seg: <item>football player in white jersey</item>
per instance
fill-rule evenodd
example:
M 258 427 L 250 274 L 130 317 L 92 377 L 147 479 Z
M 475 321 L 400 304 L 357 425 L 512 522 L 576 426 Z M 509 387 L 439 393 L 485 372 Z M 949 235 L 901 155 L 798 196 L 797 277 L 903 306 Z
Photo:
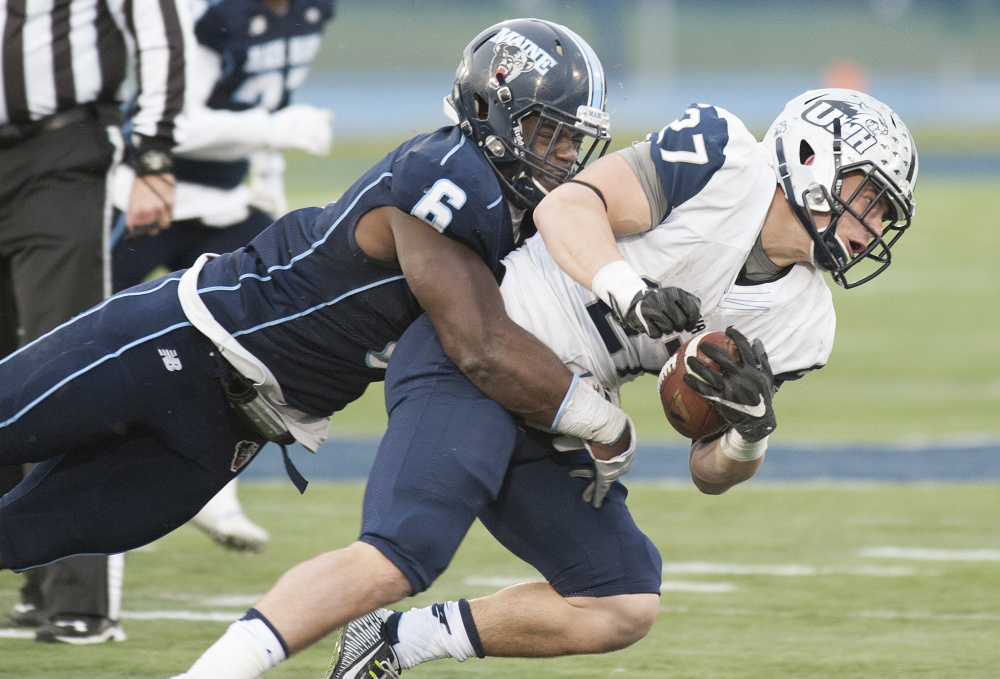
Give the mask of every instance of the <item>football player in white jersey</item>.
M 753 388 L 772 381 L 762 373 L 773 370 L 773 389 L 827 363 L 833 344 L 836 313 L 822 272 L 847 289 L 871 280 L 891 263 L 891 248 L 909 225 L 914 211 L 913 189 L 917 178 L 917 153 L 909 131 L 893 111 L 869 95 L 850 90 L 827 89 L 807 92 L 789 102 L 759 144 L 734 115 L 713 106 L 692 105 L 682 117 L 646 140 L 596 164 L 541 205 L 535 216 L 542 240 L 509 255 L 503 292 L 512 318 L 530 329 L 571 365 L 590 371 L 607 387 L 617 386 L 641 373 L 659 371 L 668 356 L 693 333 L 642 333 L 641 301 L 650 285 L 679 287 L 699 297 L 705 330 L 730 330 L 747 359 L 768 352 L 744 366 L 727 363 L 727 379 L 715 379 L 709 371 L 698 371 L 708 382 L 689 376 L 685 381 L 717 403 L 732 427 L 712 445 L 694 441 L 692 456 L 711 448 L 715 472 L 695 482 L 718 493 L 755 473 L 775 423 L 769 390 Z M 574 310 L 572 334 L 525 318 L 525 306 L 517 297 L 551 295 L 547 303 Z M 756 339 L 753 352 L 746 337 Z
M 551 347 L 576 373 L 596 379 L 609 393 L 641 373 L 657 373 L 680 344 L 702 330 L 726 330 L 741 352 L 739 365 L 711 346 L 704 351 L 724 368 L 722 376 L 698 362 L 694 369 L 705 381 L 686 376 L 687 383 L 715 402 L 729 425 L 721 435 L 692 443 L 690 467 L 694 484 L 703 492 L 716 495 L 753 476 L 763 461 L 768 435 L 777 424 L 770 398 L 781 383 L 825 365 L 832 348 L 836 315 L 823 272 L 848 289 L 871 279 L 891 263 L 890 249 L 912 220 L 918 159 L 910 133 L 893 111 L 872 97 L 852 90 L 810 91 L 790 101 L 759 143 L 734 115 L 716 107 L 697 104 L 646 141 L 599 160 L 548 195 L 534 212 L 539 234 L 504 259 L 506 271 L 501 287 L 508 315 Z M 329 674 L 335 679 L 398 676 L 398 672 L 432 659 L 473 655 L 454 640 L 466 637 L 477 640 L 476 655 L 504 655 L 482 632 L 514 629 L 523 610 L 544 611 L 548 588 L 539 582 L 531 591 L 516 586 L 479 599 L 454 601 L 401 613 L 380 609 L 347 625 Z M 703 320 L 693 331 L 666 332 L 658 317 L 684 308 L 683 290 L 698 296 Z M 678 309 L 662 305 L 665 292 L 673 290 Z M 546 639 L 537 642 L 547 649 L 559 631 L 547 628 Z M 577 528 L 581 535 L 594 529 L 586 520 Z

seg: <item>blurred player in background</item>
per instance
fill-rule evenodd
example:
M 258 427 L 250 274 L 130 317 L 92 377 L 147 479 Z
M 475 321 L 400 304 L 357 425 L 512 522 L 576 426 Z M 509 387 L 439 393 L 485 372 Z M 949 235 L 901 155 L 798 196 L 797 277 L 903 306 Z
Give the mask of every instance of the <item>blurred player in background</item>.
M 83 551 L 116 552 L 146 544 L 185 522 L 248 464 L 266 441 L 299 441 L 314 451 L 327 434 L 329 417 L 381 378 L 401 332 L 426 311 L 450 356 L 482 391 L 530 420 L 565 433 L 610 444 L 632 443 L 626 415 L 594 390 L 581 387 L 557 356 L 504 314 L 497 279 L 503 275 L 499 262 L 531 228 L 530 212 L 541 197 L 606 148 L 608 140 L 604 71 L 590 47 L 568 28 L 528 18 L 502 23 L 479 35 L 473 45 L 497 57 L 477 61 L 475 75 L 459 69 L 456 85 L 473 76 L 483 87 L 467 105 L 478 130 L 495 124 L 489 136 L 474 135 L 470 120 L 408 140 L 366 173 L 335 204 L 289 212 L 245 247 L 216 257 L 202 255 L 192 268 L 123 291 L 0 363 L 0 380 L 21 385 L 17 392 L 0 392 L 0 463 L 38 461 L 32 475 L 0 502 L 0 565 L 20 569 Z M 285 456 L 290 475 L 301 488 L 304 483 Z
M 115 293 L 138 284 L 160 267 L 171 271 L 190 267 L 203 252 L 225 253 L 246 245 L 287 209 L 283 180 L 284 161 L 282 151 L 291 148 L 322 156 L 330 151 L 332 113 L 306 104 L 290 104 L 293 91 L 304 82 L 326 26 L 334 12 L 334 0 L 195 0 L 193 7 L 197 44 L 193 51 L 194 70 L 184 122 L 184 143 L 175 150 L 174 170 L 177 180 L 173 218 L 169 228 L 152 233 L 127 234 L 123 219 L 113 234 L 112 271 Z M 254 553 L 266 547 L 268 532 L 246 517 L 239 502 L 235 479 L 200 511 L 192 523 L 225 547 Z M 117 203 L 123 207 L 135 178 L 131 165 L 121 165 L 116 177 Z
M 776 422 L 771 395 L 780 384 L 823 366 L 832 350 L 835 315 L 823 271 L 844 287 L 860 286 L 890 265 L 890 248 L 911 222 L 917 155 L 909 131 L 888 107 L 869 96 L 850 90 L 819 90 L 792 99 L 759 144 L 736 117 L 714 106 L 694 105 L 683 116 L 643 142 L 598 161 L 548 196 L 534 213 L 540 234 L 503 260 L 506 272 L 501 288 L 509 316 L 548 344 L 578 374 L 589 375 L 611 394 L 640 373 L 657 373 L 680 344 L 702 330 L 725 330 L 740 350 L 738 364 L 712 346 L 703 349 L 723 370 L 719 375 L 696 359 L 686 383 L 716 403 L 728 426 L 719 435 L 691 442 L 691 477 L 702 493 L 719 494 L 757 473 Z M 300 612 L 308 599 L 317 628 L 341 611 L 343 596 L 317 602 L 317 592 L 337 592 L 337 579 L 357 597 L 367 591 L 370 601 L 421 591 L 428 584 L 418 576 L 451 544 L 441 527 L 457 530 L 464 509 L 481 498 L 440 450 L 456 450 L 464 466 L 477 469 L 508 451 L 503 445 L 515 439 L 511 468 L 499 467 L 504 487 L 496 499 L 478 506 L 480 520 L 507 548 L 542 572 L 548 582 L 524 583 L 472 601 L 451 601 L 402 613 L 379 609 L 347 625 L 328 674 L 332 679 L 396 677 L 400 671 L 432 659 L 495 656 L 545 656 L 608 651 L 644 636 L 658 609 L 658 577 L 615 483 L 597 513 L 574 501 L 583 481 L 568 478 L 566 454 L 539 455 L 537 443 L 502 435 L 503 426 L 517 426 L 451 368 L 435 344 L 431 325 L 419 320 L 401 338 L 385 381 L 390 420 L 367 488 L 361 540 L 380 552 L 361 551 L 309 582 L 306 568 L 271 591 L 256 607 L 272 622 L 294 615 L 299 629 L 311 624 Z M 643 301 L 651 286 L 694 293 L 700 299 L 702 322 L 679 333 L 642 323 Z M 436 503 L 427 479 L 435 479 L 453 499 Z M 435 527 L 423 542 L 413 536 L 421 524 Z M 460 419 L 448 413 L 450 402 L 464 404 Z M 492 477 L 480 471 L 476 479 L 487 488 Z M 558 451 L 572 446 L 563 438 L 553 444 Z M 360 580 L 352 565 L 366 563 Z M 491 432 L 483 444 L 479 431 Z
M 171 151 L 177 138 L 175 130 L 187 86 L 185 51 L 193 42 L 187 0 L 55 0 L 51 2 L 4 2 L 0 7 L 0 22 L 3 26 L 0 117 L 0 286 L 4 289 L 0 325 L 0 356 L 37 338 L 101 301 L 110 291 L 106 253 L 110 211 L 109 176 L 120 159 L 123 145 L 119 104 L 130 60 L 136 67 L 137 100 L 131 135 L 139 178 L 123 200 L 124 220 L 131 226 L 169 224 L 173 202 Z M 117 620 L 121 594 L 122 556 L 82 556 L 30 572 L 11 617 L 16 624 L 36 627 L 36 640 L 81 644 L 125 639 Z

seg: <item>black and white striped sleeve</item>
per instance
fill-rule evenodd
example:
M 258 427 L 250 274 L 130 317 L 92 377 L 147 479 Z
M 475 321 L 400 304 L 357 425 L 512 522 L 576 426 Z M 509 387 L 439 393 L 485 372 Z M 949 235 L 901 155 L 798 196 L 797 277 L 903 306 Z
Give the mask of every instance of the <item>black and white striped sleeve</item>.
M 195 44 L 189 4 L 186 0 L 122 0 L 122 11 L 126 30 L 135 43 L 136 109 L 132 119 L 134 139 L 140 154 L 147 149 L 167 151 L 177 143 L 177 119 L 181 115 L 191 79 L 189 55 Z

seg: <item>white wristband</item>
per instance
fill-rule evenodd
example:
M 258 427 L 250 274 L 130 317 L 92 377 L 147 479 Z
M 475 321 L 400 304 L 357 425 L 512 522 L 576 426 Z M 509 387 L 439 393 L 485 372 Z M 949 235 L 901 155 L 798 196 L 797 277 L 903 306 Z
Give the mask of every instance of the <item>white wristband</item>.
M 628 418 L 622 410 L 604 398 L 602 394 L 581 381 L 578 374 L 574 374 L 573 380 L 568 390 L 551 429 L 559 433 L 578 437 L 585 440 L 591 440 L 610 445 L 617 441 L 627 426 Z
M 637 294 L 649 288 L 646 284 L 625 260 L 617 260 L 602 267 L 595 275 L 591 283 L 591 291 L 613 309 L 622 314 L 626 313 L 632 301 Z
M 746 462 L 756 460 L 764 455 L 767 447 L 768 437 L 754 443 L 746 442 L 735 428 L 730 428 L 723 436 L 720 442 L 722 451 L 725 455 L 734 460 Z

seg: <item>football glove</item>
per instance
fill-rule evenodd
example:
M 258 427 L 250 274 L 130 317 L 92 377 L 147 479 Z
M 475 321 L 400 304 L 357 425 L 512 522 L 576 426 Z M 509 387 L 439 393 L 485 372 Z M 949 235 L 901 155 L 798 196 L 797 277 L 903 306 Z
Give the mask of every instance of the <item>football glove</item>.
M 699 349 L 721 368 L 721 374 L 711 368 L 696 356 L 688 359 L 688 366 L 693 373 L 685 374 L 683 379 L 688 386 L 715 404 L 722 417 L 748 442 L 753 443 L 763 440 L 776 428 L 776 420 L 772 404 L 772 398 L 775 390 L 773 376 L 763 344 L 758 338 L 752 343 L 741 333 L 730 325 L 725 334 L 734 341 L 739 354 L 740 363 L 734 362 L 723 349 L 704 343 Z
M 653 339 L 682 330 L 693 331 L 701 317 L 699 298 L 683 289 L 675 287 L 651 288 L 638 292 L 632 299 L 626 312 L 622 314 L 620 309 L 615 310 L 625 326 L 637 332 L 646 334 Z
M 329 152 L 332 142 L 332 111 L 303 104 L 289 105 L 270 115 L 271 124 L 268 140 L 270 148 L 281 150 L 293 148 L 302 150 L 313 155 L 324 155 Z
M 582 493 L 583 501 L 591 504 L 596 509 L 600 508 L 612 484 L 620 477 L 627 473 L 633 465 L 636 447 L 636 438 L 635 429 L 631 419 L 627 417 L 627 432 L 630 437 L 629 449 L 610 460 L 601 460 L 594 458 L 590 443 L 574 437 L 561 437 L 554 442 L 554 446 L 560 450 L 565 450 L 585 448 L 591 456 L 594 465 L 592 469 L 576 469 L 569 472 L 570 477 L 589 479 L 589 483 Z

